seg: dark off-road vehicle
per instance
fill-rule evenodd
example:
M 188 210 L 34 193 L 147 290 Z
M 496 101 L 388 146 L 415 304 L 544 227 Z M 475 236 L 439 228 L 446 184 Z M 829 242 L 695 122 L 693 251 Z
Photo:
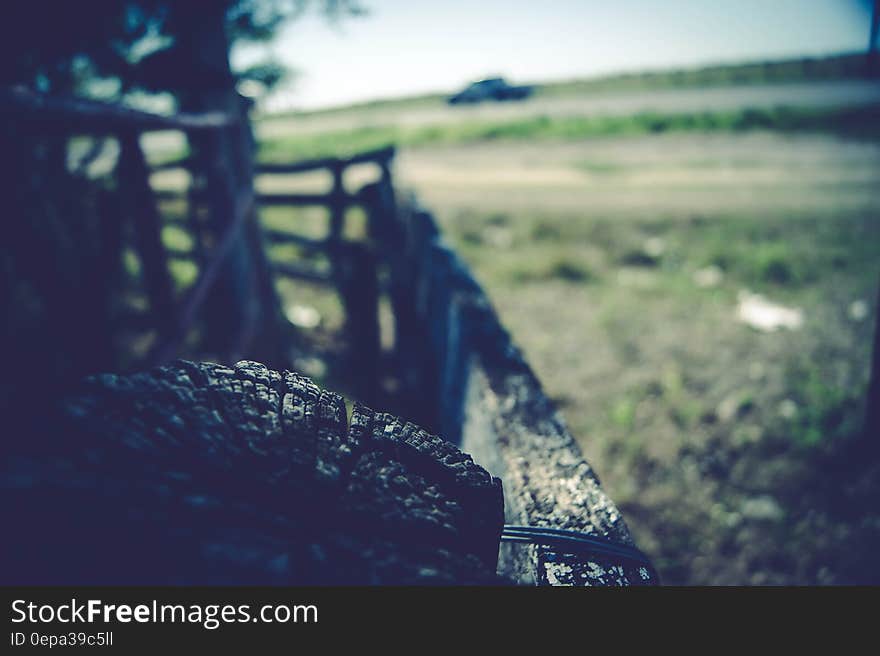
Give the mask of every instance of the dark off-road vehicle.
M 512 86 L 502 78 L 490 78 L 474 82 L 463 90 L 449 97 L 448 103 L 453 104 L 477 103 L 488 100 L 502 101 L 513 100 L 522 100 L 531 96 L 534 91 L 533 86 Z

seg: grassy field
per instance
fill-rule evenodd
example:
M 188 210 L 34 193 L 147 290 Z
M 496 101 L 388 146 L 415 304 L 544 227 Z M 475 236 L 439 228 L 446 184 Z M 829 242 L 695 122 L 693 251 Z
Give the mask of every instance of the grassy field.
M 865 59 L 862 53 L 819 58 L 803 58 L 779 61 L 768 61 L 729 65 L 717 65 L 684 70 L 680 69 L 616 74 L 596 77 L 535 84 L 537 97 L 554 97 L 636 90 L 645 91 L 666 89 L 697 88 L 750 84 L 772 84 L 821 81 L 861 77 L 864 71 Z M 322 116 L 382 112 L 411 111 L 433 106 L 444 101 L 448 93 L 437 93 L 396 99 L 386 99 L 327 109 L 266 115 L 260 118 L 303 118 L 316 115 Z
M 877 462 L 857 457 L 872 326 L 870 317 L 880 266 L 880 220 L 868 215 L 775 217 L 690 215 L 622 221 L 554 214 L 458 212 L 446 217 L 447 233 L 489 290 L 504 321 L 523 348 L 642 545 L 654 558 L 666 583 L 715 584 L 853 583 L 878 574 L 874 556 L 880 543 L 880 515 L 871 501 L 880 490 Z M 738 297 L 744 288 L 806 312 L 803 328 L 764 334 L 735 320 Z
M 396 171 L 401 187 L 414 188 L 436 213 L 449 239 L 475 271 L 610 493 L 619 504 L 641 546 L 654 557 L 665 582 L 696 584 L 838 583 L 879 579 L 874 555 L 880 546 L 880 515 L 872 502 L 880 491 L 880 462 L 863 456 L 859 439 L 880 259 L 880 143 L 764 130 L 742 133 L 734 131 L 629 134 L 553 142 L 518 140 L 480 144 L 427 145 L 402 150 Z M 763 333 L 738 320 L 736 311 L 744 291 L 803 312 L 802 326 Z M 280 290 L 288 305 L 315 307 L 329 333 L 338 330 L 343 318 L 337 300 L 315 289 L 293 285 Z M 322 217 L 273 209 L 263 220 L 279 230 L 296 223 L 317 230 Z
M 804 109 L 783 107 L 770 109 L 747 109 L 734 111 L 666 114 L 645 112 L 629 116 L 554 116 L 540 115 L 511 120 L 470 121 L 462 123 L 442 123 L 412 127 L 387 125 L 265 139 L 260 142 L 260 159 L 266 161 L 287 161 L 294 152 L 301 158 L 350 155 L 362 151 L 391 145 L 419 147 L 449 144 L 477 144 L 495 141 L 571 140 L 607 136 L 623 136 L 672 132 L 740 132 L 759 129 L 786 132 L 825 132 L 860 138 L 877 138 L 880 134 L 880 106 L 871 105 L 866 107 L 823 109 Z
M 401 147 L 395 173 L 400 189 L 413 189 L 436 214 L 449 240 L 472 267 L 632 529 L 640 546 L 653 556 L 664 582 L 675 584 L 788 584 L 880 582 L 880 509 L 880 464 L 861 430 L 880 267 L 880 123 L 877 105 L 741 108 L 731 110 L 537 115 L 459 121 L 407 122 L 406 114 L 441 104 L 440 96 L 342 109 L 310 117 L 312 128 L 290 131 L 296 121 L 262 132 L 261 157 L 283 159 L 352 152 L 396 141 Z M 543 97 L 653 89 L 695 88 L 832 79 L 858 73 L 859 59 L 844 58 L 610 78 L 541 88 Z M 337 298 L 309 285 L 286 285 L 279 289 L 289 311 L 314 310 L 324 334 L 338 333 L 343 317 Z M 774 331 L 761 330 L 741 320 L 743 304 L 755 295 L 798 316 L 799 323 Z M 263 213 L 263 222 L 278 230 L 298 226 L 317 235 L 324 218 L 313 212 L 274 209 Z M 301 357 L 295 365 L 319 380 L 327 371 L 320 358 Z M 298 257 L 296 249 L 271 252 L 274 258 Z
M 447 235 L 480 279 L 611 495 L 619 503 L 640 544 L 654 556 L 665 582 L 696 584 L 839 583 L 880 579 L 875 553 L 880 544 L 880 515 L 873 502 L 880 490 L 880 465 L 860 435 L 880 266 L 880 145 L 875 141 L 765 130 L 752 132 L 672 133 L 602 137 L 555 144 L 518 142 L 477 147 L 427 147 L 402 153 L 398 174 L 437 212 Z M 744 292 L 803 313 L 801 326 L 766 333 L 738 320 Z

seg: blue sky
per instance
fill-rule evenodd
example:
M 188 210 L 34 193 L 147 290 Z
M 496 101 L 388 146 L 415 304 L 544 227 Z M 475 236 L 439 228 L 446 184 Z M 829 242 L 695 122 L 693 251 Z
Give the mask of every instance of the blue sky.
M 232 59 L 245 64 L 269 51 L 300 73 L 292 84 L 275 94 L 269 109 L 313 108 L 373 99 L 455 89 L 474 78 L 503 74 L 516 83 L 592 76 L 610 73 L 738 61 L 826 54 L 866 49 L 869 29 L 869 2 L 855 0 L 620 0 L 603 2 L 592 0 L 360 0 L 370 14 L 333 24 L 312 13 L 283 27 L 272 45 L 240 49 Z

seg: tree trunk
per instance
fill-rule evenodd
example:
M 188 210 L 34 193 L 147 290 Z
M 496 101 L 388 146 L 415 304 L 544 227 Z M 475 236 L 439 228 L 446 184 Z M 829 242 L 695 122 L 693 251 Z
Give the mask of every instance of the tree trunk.
M 182 3 L 177 8 L 178 41 L 175 47 L 182 61 L 190 67 L 189 83 L 178 91 L 180 109 L 189 112 L 217 111 L 241 117 L 241 124 L 230 129 L 190 135 L 189 140 L 195 168 L 206 177 L 205 200 L 210 213 L 206 231 L 212 243 L 217 244 L 236 219 L 235 212 L 241 198 L 253 192 L 253 139 L 247 113 L 248 102 L 237 93 L 229 64 L 224 3 Z M 209 352 L 234 359 L 241 354 L 243 337 L 263 330 L 254 331 L 254 326 L 270 330 L 279 315 L 275 297 L 267 293 L 262 275 L 265 264 L 260 244 L 248 239 L 247 229 L 241 229 L 224 261 L 222 269 L 205 305 L 203 332 L 204 346 Z M 248 221 L 256 221 L 254 214 Z M 209 248 L 205 257 L 211 257 Z

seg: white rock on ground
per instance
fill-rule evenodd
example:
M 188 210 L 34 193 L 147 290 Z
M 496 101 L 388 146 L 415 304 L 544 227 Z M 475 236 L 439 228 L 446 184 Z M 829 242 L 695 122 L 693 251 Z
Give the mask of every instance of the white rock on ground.
M 794 330 L 800 328 L 803 323 L 803 313 L 800 309 L 787 307 L 773 302 L 759 294 L 754 294 L 744 290 L 739 293 L 738 298 L 737 316 L 738 320 L 762 332 L 774 332 L 782 328 Z
M 859 299 L 852 302 L 848 309 L 848 316 L 854 321 L 861 321 L 867 318 L 869 310 L 868 305 L 864 300 Z

